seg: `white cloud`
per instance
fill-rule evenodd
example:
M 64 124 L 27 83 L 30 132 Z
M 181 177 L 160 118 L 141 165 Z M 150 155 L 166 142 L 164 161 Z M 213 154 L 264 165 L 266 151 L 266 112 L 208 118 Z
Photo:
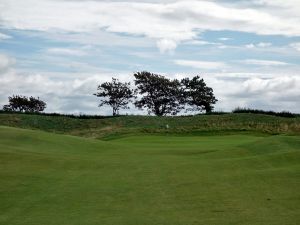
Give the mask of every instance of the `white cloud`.
M 294 76 L 284 76 L 280 77 L 277 77 L 269 79 L 256 78 L 252 78 L 244 82 L 242 86 L 243 86 L 244 95 L 249 93 L 254 94 L 263 94 L 267 96 L 267 93 L 274 93 L 274 95 L 278 97 L 284 93 L 286 94 L 288 92 L 298 95 L 300 94 L 300 77 Z
M 83 56 L 87 55 L 87 52 L 84 51 L 80 49 L 63 48 L 50 48 L 46 50 L 46 52 L 52 54 L 57 55 L 74 56 Z
M 0 74 L 8 70 L 15 62 L 16 61 L 12 58 L 7 56 L 8 55 L 0 54 Z
M 272 46 L 272 43 L 266 42 L 261 42 L 257 44 L 258 47 L 262 47 L 263 48 Z
M 138 47 L 154 47 L 155 45 L 152 39 L 146 38 L 141 38 L 138 36 L 123 35 L 119 35 L 115 33 L 110 33 L 103 30 L 95 30 L 97 31 L 80 33 L 76 32 L 58 32 L 54 33 L 46 32 L 48 33 L 42 32 L 30 32 L 30 34 L 27 32 L 24 33 L 27 35 L 31 35 L 41 37 L 53 41 L 64 42 L 66 41 L 71 44 L 75 43 L 83 45 L 104 46 L 115 47 L 115 46 Z
M 247 59 L 245 60 L 241 60 L 240 62 L 251 65 L 268 66 L 282 66 L 291 65 L 288 63 L 279 61 L 263 60 L 251 59 Z
M 218 77 L 210 75 L 204 76 L 205 81 L 213 88 L 216 96 L 219 100 L 216 106 L 216 110 L 222 110 L 229 111 L 239 106 L 242 107 L 247 107 L 268 110 L 282 111 L 284 110 L 299 113 L 300 109 L 299 99 L 300 99 L 300 75 L 286 76 L 275 74 L 249 74 L 241 75 L 223 73 L 222 76 Z
M 6 34 L 0 33 L 0 42 L 2 40 L 11 39 L 12 37 Z
M 223 38 L 219 38 L 219 40 L 224 41 L 232 40 L 232 38 L 222 37 Z
M 168 39 L 162 39 L 157 42 L 157 45 L 161 53 L 170 52 L 172 52 L 175 48 L 176 50 L 177 45 L 176 41 Z
M 251 49 L 255 48 L 255 45 L 252 43 L 245 45 L 246 48 Z
M 298 43 L 294 43 L 290 44 L 290 46 L 298 51 L 300 51 L 300 42 L 296 42 Z
M 226 64 L 222 62 L 204 61 L 185 60 L 184 60 L 175 60 L 174 63 L 181 66 L 185 66 L 199 69 L 208 70 L 219 70 L 224 69 L 228 66 Z
M 257 43 L 251 43 L 244 46 L 249 49 L 260 48 L 266 48 L 272 46 L 272 43 L 266 42 L 261 42 Z
M 180 42 L 194 39 L 201 32 L 205 30 L 232 30 L 267 35 L 275 35 L 300 36 L 300 15 L 295 13 L 295 8 L 292 2 L 284 3 L 284 12 L 272 11 L 274 4 L 270 1 L 257 2 L 261 4 L 265 3 L 265 7 L 255 7 L 243 8 L 239 7 L 238 3 L 229 5 L 211 1 L 198 1 L 194 0 L 182 1 L 167 1 L 151 3 L 132 1 L 128 2 L 90 1 L 62 1 L 40 0 L 25 0 L 21 1 L 13 0 L 2 0 L 0 5 L 1 15 L 1 23 L 2 27 L 24 30 L 34 30 L 50 32 L 60 31 L 67 32 L 95 32 L 96 30 L 103 29 L 109 32 L 122 33 L 133 35 L 141 35 L 157 41 L 157 44 L 161 51 L 169 51 L 174 49 Z
M 223 44 L 218 42 L 213 42 L 201 40 L 187 40 L 189 41 L 185 41 L 184 44 L 193 45 L 216 45 L 220 46 Z

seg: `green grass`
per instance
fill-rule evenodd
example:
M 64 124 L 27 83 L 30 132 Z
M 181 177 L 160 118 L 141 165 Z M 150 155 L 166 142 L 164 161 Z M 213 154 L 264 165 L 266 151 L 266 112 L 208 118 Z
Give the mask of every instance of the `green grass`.
M 141 133 L 137 136 L 134 135 L 137 130 L 126 135 L 112 135 L 106 141 L 23 129 L 0 126 L 0 224 L 9 225 L 185 225 L 300 225 L 300 137 L 285 135 L 263 135 L 237 132 L 229 135 L 205 135 L 199 136 L 197 132 L 157 135 Z M 60 131 L 57 127 L 63 127 L 56 122 L 39 124 L 34 127 L 26 118 L 15 122 L 25 127 L 34 128 L 48 127 L 50 131 L 70 133 L 78 124 Z M 103 127 L 121 123 L 120 128 L 126 124 L 129 130 L 138 127 L 140 123 L 128 117 L 125 122 L 118 118 L 111 118 Z M 147 122 L 143 121 L 143 126 L 157 129 L 157 121 L 151 119 Z M 165 118 L 167 122 L 172 126 L 176 123 L 170 118 Z M 86 122 L 78 121 L 83 127 Z M 262 117 L 272 120 L 272 117 Z
M 292 118 L 285 118 L 266 115 L 252 114 L 236 114 L 214 115 L 206 115 L 179 117 L 165 117 L 143 116 L 124 116 L 99 119 L 89 119 L 71 118 L 63 116 L 30 115 L 24 114 L 10 114 L 0 113 L 0 125 L 17 127 L 29 129 L 35 129 L 58 133 L 68 134 L 72 135 L 102 139 L 110 139 L 116 137 L 131 135 L 150 134 L 164 134 L 168 133 L 177 134 L 200 134 L 207 133 L 219 134 L 230 133 L 238 131 L 257 133 L 280 134 L 300 134 L 300 117 Z M 168 124 L 169 129 L 165 129 Z

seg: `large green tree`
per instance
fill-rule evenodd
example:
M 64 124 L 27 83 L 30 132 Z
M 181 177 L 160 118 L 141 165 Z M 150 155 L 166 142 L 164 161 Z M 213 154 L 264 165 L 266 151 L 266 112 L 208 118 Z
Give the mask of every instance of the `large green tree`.
M 112 107 L 113 112 L 113 116 L 115 116 L 119 114 L 119 110 L 122 109 L 129 109 L 128 105 L 131 101 L 134 96 L 134 90 L 130 88 L 130 83 L 124 82 L 124 83 L 113 77 L 111 82 L 105 82 L 99 85 L 97 90 L 99 91 L 94 95 L 100 98 L 100 102 L 99 107 L 101 107 L 105 105 L 110 105 L 108 106 Z
M 179 96 L 180 82 L 177 80 L 172 80 L 160 75 L 151 73 L 146 71 L 138 72 L 134 74 L 137 91 L 140 96 L 140 98 L 135 102 L 135 106 L 140 109 L 146 108 L 149 114 L 153 113 L 158 116 L 163 116 L 168 114 L 175 115 L 182 109 L 182 107 L 179 101 Z
M 207 86 L 203 79 L 198 76 L 196 76 L 191 79 L 189 78 L 185 78 L 181 80 L 181 89 L 182 97 L 181 99 L 183 104 L 185 104 L 189 106 L 188 110 L 193 111 L 200 111 L 205 110 L 207 113 L 212 111 L 214 107 L 212 106 L 218 101 L 215 97 L 212 88 Z

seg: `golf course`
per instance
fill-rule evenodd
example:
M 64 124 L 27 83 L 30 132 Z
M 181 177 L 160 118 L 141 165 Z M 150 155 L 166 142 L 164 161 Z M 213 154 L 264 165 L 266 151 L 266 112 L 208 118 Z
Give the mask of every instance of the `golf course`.
M 186 117 L 125 116 L 104 118 L 85 119 L 54 116 L 1 113 L 0 118 L 0 225 L 300 225 L 300 118 L 286 118 L 264 115 L 245 114 L 205 115 Z

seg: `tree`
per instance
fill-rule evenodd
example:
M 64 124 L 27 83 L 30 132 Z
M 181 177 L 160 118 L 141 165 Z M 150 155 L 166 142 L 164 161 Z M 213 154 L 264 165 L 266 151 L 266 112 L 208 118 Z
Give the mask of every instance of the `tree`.
M 3 108 L 4 111 L 8 111 L 27 112 L 39 112 L 44 111 L 44 110 L 46 107 L 46 103 L 38 98 L 30 97 L 29 98 L 25 96 L 17 95 L 13 95 L 12 97 L 8 97 L 9 101 L 9 103 L 8 105 L 4 105 Z
M 114 79 L 113 77 L 111 82 L 106 82 L 99 85 L 97 90 L 100 91 L 94 95 L 101 98 L 99 106 L 100 108 L 104 105 L 108 105 L 112 107 L 113 112 L 113 116 L 115 116 L 119 114 L 119 110 L 122 109 L 129 109 L 128 104 L 132 99 L 134 96 L 134 90 L 130 88 L 130 83 L 122 82 L 115 78 Z
M 214 104 L 218 101 L 215 97 L 213 93 L 213 89 L 209 87 L 206 86 L 206 84 L 203 79 L 198 76 L 196 76 L 191 79 L 187 78 L 185 78 L 181 80 L 181 84 L 182 102 L 192 107 L 193 108 L 191 108 L 187 110 L 196 111 L 202 111 L 203 109 L 207 112 L 210 112 L 214 109 L 213 104 Z
M 163 76 L 144 71 L 140 72 L 134 74 L 135 78 L 135 84 L 137 87 L 137 92 L 143 97 L 135 102 L 135 106 L 139 108 L 139 109 L 146 108 L 148 109 L 148 114 L 153 113 L 158 116 L 163 116 L 169 114 L 176 115 L 182 108 L 179 101 L 179 94 L 180 82 L 177 80 L 171 80 Z
M 35 98 L 31 96 L 30 98 L 29 96 L 28 111 L 33 112 L 40 112 L 44 111 L 44 110 L 46 107 L 46 103 L 38 98 Z

